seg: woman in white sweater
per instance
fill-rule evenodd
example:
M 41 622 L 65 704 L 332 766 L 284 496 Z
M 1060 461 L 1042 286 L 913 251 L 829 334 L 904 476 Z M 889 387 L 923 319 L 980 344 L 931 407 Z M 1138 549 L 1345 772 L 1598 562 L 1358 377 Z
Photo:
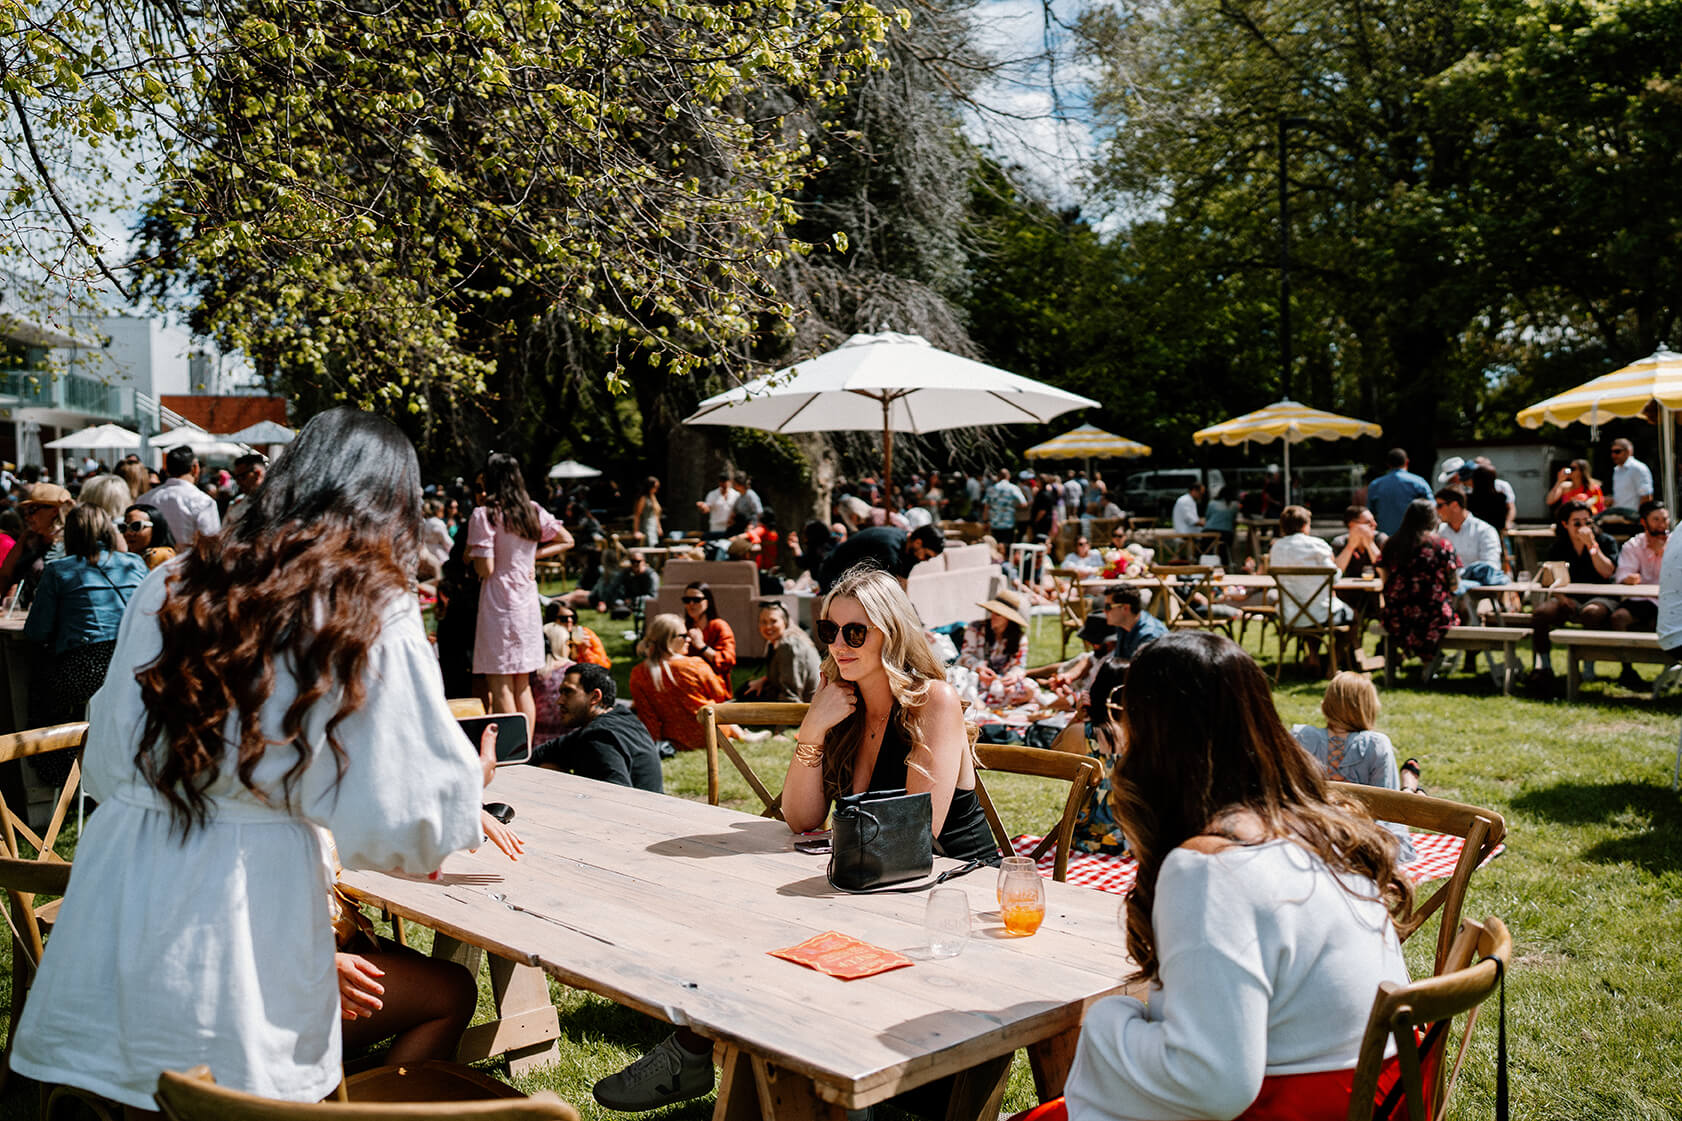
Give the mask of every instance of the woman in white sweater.
M 1392 918 L 1412 905 L 1411 886 L 1396 870 L 1397 840 L 1351 803 L 1330 796 L 1321 767 L 1297 746 L 1278 718 L 1266 680 L 1249 655 L 1220 635 L 1182 632 L 1159 639 L 1134 659 L 1125 688 L 1125 752 L 1115 771 L 1115 803 L 1140 873 L 1126 904 L 1127 946 L 1142 975 L 1153 983 L 1149 1004 L 1124 996 L 1101 1001 L 1088 1012 L 1065 1093 L 1072 1121 L 1185 1118 L 1343 1119 L 1362 1033 L 1380 981 L 1408 981 Z

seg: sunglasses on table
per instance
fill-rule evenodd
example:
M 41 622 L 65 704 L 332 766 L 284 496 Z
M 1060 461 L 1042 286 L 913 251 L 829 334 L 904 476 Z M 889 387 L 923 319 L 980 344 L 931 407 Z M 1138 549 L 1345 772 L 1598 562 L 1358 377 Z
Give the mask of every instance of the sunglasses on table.
M 124 532 L 133 533 L 138 533 L 146 530 L 152 528 L 153 523 L 149 521 L 142 521 L 136 520 L 120 524 L 119 529 Z
M 817 622 L 814 629 L 819 640 L 826 647 L 834 644 L 838 636 L 850 647 L 856 649 L 862 647 L 867 639 L 870 625 L 863 623 L 850 623 L 842 625 L 832 620 L 824 619 Z

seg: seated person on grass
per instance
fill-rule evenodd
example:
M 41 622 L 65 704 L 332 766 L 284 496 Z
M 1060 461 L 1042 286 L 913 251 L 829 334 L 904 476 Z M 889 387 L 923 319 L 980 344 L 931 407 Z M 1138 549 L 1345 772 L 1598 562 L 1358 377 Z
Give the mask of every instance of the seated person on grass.
M 768 644 L 764 674 L 745 682 L 738 691 L 738 700 L 782 703 L 809 703 L 819 683 L 820 654 L 803 630 L 792 624 L 786 608 L 780 601 L 768 600 L 759 603 L 758 628 L 761 636 Z
M 663 783 L 659 754 L 647 727 L 632 712 L 616 707 L 616 687 L 611 673 L 603 667 L 581 662 L 566 669 L 556 698 L 562 734 L 538 744 L 532 756 L 532 764 L 605 782 L 663 793 Z
M 1331 780 L 1395 790 L 1403 789 L 1392 743 L 1386 735 L 1373 729 L 1381 709 L 1377 691 L 1371 680 L 1363 674 L 1345 671 L 1335 674 L 1327 686 L 1320 710 L 1326 719 L 1326 728 L 1301 723 L 1290 727 L 1293 738 L 1322 764 Z M 1406 826 L 1383 822 L 1402 843 L 1397 862 L 1410 863 L 1416 856 Z M 1417 761 L 1409 759 L 1410 788 L 1417 790 L 1419 773 Z

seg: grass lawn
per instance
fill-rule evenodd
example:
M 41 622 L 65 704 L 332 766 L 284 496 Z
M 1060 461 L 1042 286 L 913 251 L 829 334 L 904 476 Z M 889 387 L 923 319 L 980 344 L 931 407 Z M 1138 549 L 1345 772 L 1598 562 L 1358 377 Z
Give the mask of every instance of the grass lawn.
M 1682 802 L 1669 788 L 1681 706 L 1674 698 L 1656 702 L 1604 685 L 1588 685 L 1575 705 L 1494 696 L 1486 677 L 1457 674 L 1420 690 L 1411 669 L 1397 688 L 1384 691 L 1381 723 L 1402 756 L 1418 756 L 1431 794 L 1496 808 L 1509 822 L 1508 850 L 1475 877 L 1466 906 L 1469 917 L 1501 916 L 1513 931 L 1516 955 L 1507 991 L 1512 1115 L 1529 1119 L 1682 1117 Z M 595 997 L 551 985 L 562 1020 L 561 1062 L 519 1082 L 524 1089 L 552 1088 L 589 1118 L 617 1116 L 594 1105 L 589 1086 L 661 1038 L 664 1027 Z M 1008 825 L 1019 831 L 1043 832 L 1061 806 L 1051 786 L 1015 776 L 992 776 L 987 783 Z M 1449 1112 L 1451 1119 L 1492 1116 L 1495 1027 L 1491 1004 Z M 1317 720 L 1321 683 L 1288 666 L 1276 697 L 1286 723 Z M 681 797 L 705 798 L 705 764 L 701 753 L 685 753 L 665 764 L 667 791 Z M 614 657 L 622 689 L 633 658 L 621 624 L 583 612 Z M 791 743 L 781 736 L 743 750 L 773 787 L 786 763 Z M 13 1079 L 0 1103 L 3 1117 L 34 1117 L 34 1088 Z M 726 762 L 723 793 L 726 804 L 757 811 L 758 801 Z M 1011 1111 L 1034 1104 L 1025 1061 L 1019 1055 L 1006 1104 Z M 1417 974 L 1428 967 L 1434 926 L 1428 926 L 1407 955 Z M 667 1118 L 709 1118 L 710 1096 L 655 1114 Z M 1056 657 L 1053 626 L 1042 621 L 1035 662 Z

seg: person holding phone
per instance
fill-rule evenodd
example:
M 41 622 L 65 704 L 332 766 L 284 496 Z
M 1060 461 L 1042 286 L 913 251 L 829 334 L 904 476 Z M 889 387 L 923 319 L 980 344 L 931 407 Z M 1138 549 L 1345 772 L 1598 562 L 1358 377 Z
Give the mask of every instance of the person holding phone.
M 1600 482 L 1592 476 L 1589 462 L 1585 459 L 1574 459 L 1568 466 L 1560 468 L 1555 483 L 1546 496 L 1547 506 L 1557 512 L 1565 503 L 1580 502 L 1585 504 L 1592 515 L 1598 515 L 1606 509 L 1606 499 Z
M 327 831 L 345 867 L 428 874 L 450 853 L 482 843 L 481 793 L 494 771 L 494 737 L 474 749 L 451 714 L 411 582 L 420 546 L 421 475 L 413 448 L 394 423 L 340 407 L 318 415 L 304 427 L 241 515 L 218 534 L 207 534 L 140 584 L 121 623 L 105 683 L 92 699 L 82 782 L 100 805 L 79 839 L 72 882 L 18 1026 L 12 1068 L 38 1081 L 71 1085 L 149 1111 L 160 1072 L 209 1065 L 221 1086 L 286 1101 L 320 1101 L 340 1081 L 343 1003 L 329 931 Z

